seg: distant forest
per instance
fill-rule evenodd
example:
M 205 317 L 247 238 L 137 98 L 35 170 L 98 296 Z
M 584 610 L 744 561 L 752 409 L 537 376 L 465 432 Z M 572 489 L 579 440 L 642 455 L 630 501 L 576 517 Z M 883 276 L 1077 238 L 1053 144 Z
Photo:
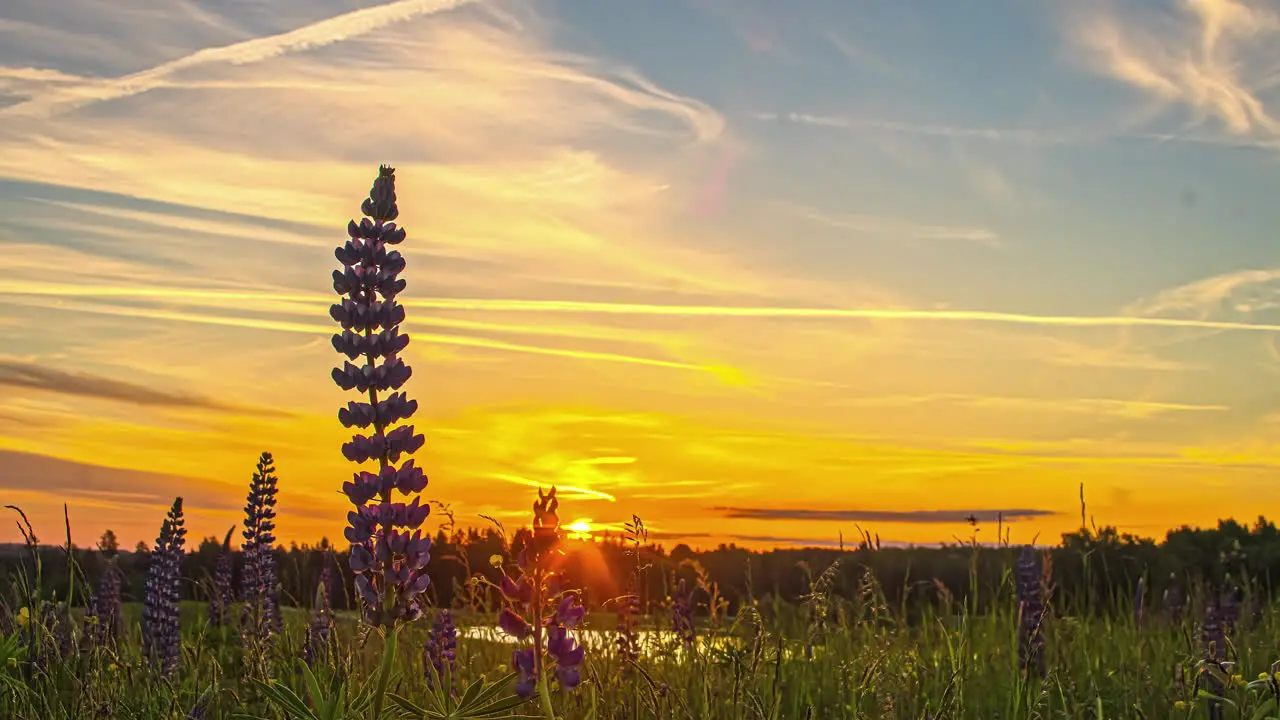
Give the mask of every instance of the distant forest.
M 631 536 L 566 542 L 563 560 L 569 586 L 583 588 L 585 603 L 594 610 L 609 610 L 614 599 L 625 594 L 638 595 L 644 613 L 663 613 L 673 586 L 681 578 L 693 589 L 700 614 L 735 615 L 745 601 L 761 608 L 802 604 L 819 579 L 837 595 L 853 599 L 873 584 L 885 605 L 910 616 L 925 604 L 962 604 L 978 612 L 1008 598 L 1017 545 L 978 543 L 979 529 L 975 525 L 970 542 L 931 547 L 880 547 L 873 535 L 842 548 L 807 548 L 755 551 L 728 545 L 698 552 L 681 543 L 669 550 Z M 1211 529 L 1184 527 L 1169 532 L 1162 542 L 1139 538 L 1109 527 L 1086 529 L 1063 535 L 1061 545 L 1042 549 L 1052 574 L 1054 604 L 1061 613 L 1158 612 L 1173 596 L 1177 604 L 1204 592 L 1238 592 L 1256 602 L 1274 595 L 1273 578 L 1280 578 L 1280 535 L 1275 524 L 1261 517 L 1250 527 L 1228 519 Z M 510 566 L 529 533 L 519 529 L 505 542 L 501 533 L 491 528 L 437 533 L 429 567 L 434 605 L 488 611 L 496 600 L 492 589 L 467 580 L 477 574 L 497 582 L 496 555 Z M 329 596 L 337 610 L 352 607 L 347 552 L 324 541 L 317 547 L 293 545 L 276 550 L 280 602 L 309 608 L 325 564 L 331 564 Z M 141 543 L 132 553 L 116 547 L 114 534 L 108 531 L 94 549 L 73 549 L 79 571 L 72 605 L 83 605 L 101 575 L 108 562 L 114 562 L 124 576 L 124 601 L 140 600 L 150 553 Z M 184 600 L 205 600 L 223 540 L 208 537 L 188 551 L 182 568 Z M 67 601 L 69 564 L 65 548 L 41 544 L 39 551 L 45 596 Z M 21 568 L 33 564 L 29 548 L 10 544 L 0 555 L 0 581 L 8 600 Z M 238 581 L 239 552 L 232 552 Z

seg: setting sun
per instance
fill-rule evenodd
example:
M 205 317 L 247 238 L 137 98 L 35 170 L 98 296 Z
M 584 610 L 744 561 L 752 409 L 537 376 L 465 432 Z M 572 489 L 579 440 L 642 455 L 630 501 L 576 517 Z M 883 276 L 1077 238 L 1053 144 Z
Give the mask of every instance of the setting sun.
M 568 532 L 568 537 L 575 539 L 590 539 L 592 531 L 591 520 L 589 519 L 578 519 L 563 528 Z

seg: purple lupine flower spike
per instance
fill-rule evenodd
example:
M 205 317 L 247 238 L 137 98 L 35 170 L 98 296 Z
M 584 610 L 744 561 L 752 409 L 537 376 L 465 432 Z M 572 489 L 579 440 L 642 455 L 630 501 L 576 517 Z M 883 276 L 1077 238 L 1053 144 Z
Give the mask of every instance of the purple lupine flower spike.
M 222 627 L 230 622 L 229 611 L 233 602 L 233 573 L 231 543 L 231 538 L 236 527 L 232 526 L 227 533 L 216 561 L 209 598 L 208 615 L 209 623 L 214 627 Z
M 546 689 L 551 670 L 547 663 L 554 662 L 556 679 L 562 689 L 571 690 L 579 686 L 585 649 L 569 631 L 583 620 L 585 611 L 576 593 L 559 591 L 560 580 L 551 561 L 558 549 L 561 533 L 557 512 L 558 502 L 554 486 L 545 494 L 540 490 L 534 506 L 534 529 L 526 535 L 518 556 L 520 575 L 516 580 L 504 573 L 500 588 L 506 603 L 499 616 L 499 627 L 506 633 L 522 641 L 531 637 L 532 647 L 516 650 L 512 661 L 517 674 L 516 693 L 527 698 L 541 687 L 545 713 L 552 714 Z
M 696 638 L 693 620 L 693 600 L 692 593 L 684 579 L 680 579 L 672 598 L 671 610 L 673 629 L 683 646 L 688 649 L 693 646 Z
M 1017 592 L 1020 610 L 1019 619 L 1019 664 L 1021 671 L 1029 676 L 1033 674 L 1044 679 L 1046 671 L 1043 625 L 1045 610 L 1040 557 L 1029 544 L 1020 549 L 1016 565 Z
M 247 643 L 257 646 L 279 633 L 279 609 L 276 600 L 276 580 L 274 550 L 275 511 L 277 487 L 273 457 L 269 452 L 262 452 L 251 480 L 246 502 L 242 551 L 244 566 L 242 575 L 241 600 L 244 604 L 242 615 L 241 632 Z
M 330 600 L 331 570 L 329 562 L 326 562 L 318 580 L 312 620 L 309 626 L 303 650 L 303 658 L 308 666 L 312 666 L 328 650 L 334 624 Z
M 345 536 L 352 545 L 350 566 L 355 575 L 355 586 L 368 618 L 374 625 L 413 620 L 422 615 L 423 595 L 430 582 L 426 571 L 431 541 L 420 529 L 430 511 L 417 496 L 427 486 L 427 477 L 411 458 L 397 469 L 395 463 L 418 450 L 426 440 L 410 425 L 395 425 L 412 417 L 419 405 L 399 390 L 411 376 L 411 369 L 398 355 L 409 344 L 409 336 L 399 331 L 406 312 L 395 300 L 406 284 L 398 276 L 405 266 L 403 255 L 388 247 L 401 243 L 407 234 L 393 222 L 398 216 L 393 169 L 383 165 L 361 210 L 366 217 L 347 226 L 349 239 L 334 252 L 343 269 L 333 271 L 333 290 L 344 297 L 330 308 L 330 315 L 344 330 L 331 338 L 335 350 L 346 357 L 342 367 L 333 369 L 332 378 L 339 387 L 367 395 L 367 401 L 350 402 L 338 412 L 339 421 L 347 428 L 372 428 L 369 435 L 356 433 L 342 448 L 343 456 L 355 463 L 376 460 L 377 472 L 359 471 L 342 489 L 355 507 L 349 514 Z M 413 502 L 392 502 L 395 489 Z
M 432 677 L 439 677 L 443 681 L 447 670 L 452 671 L 456 664 L 457 630 L 450 609 L 442 609 L 433 623 L 432 630 L 427 639 L 424 650 L 424 669 L 427 673 L 429 684 L 433 684 Z
M 121 573 L 118 567 L 116 557 L 109 558 L 98 583 L 97 592 L 91 603 L 94 619 L 94 623 L 90 637 L 91 641 L 99 644 L 113 642 L 118 638 L 122 627 Z
M 148 569 L 142 627 L 144 651 L 155 667 L 165 676 L 171 676 L 176 670 L 180 659 L 179 612 L 181 562 L 183 558 L 186 531 L 181 498 L 178 497 L 164 520 Z

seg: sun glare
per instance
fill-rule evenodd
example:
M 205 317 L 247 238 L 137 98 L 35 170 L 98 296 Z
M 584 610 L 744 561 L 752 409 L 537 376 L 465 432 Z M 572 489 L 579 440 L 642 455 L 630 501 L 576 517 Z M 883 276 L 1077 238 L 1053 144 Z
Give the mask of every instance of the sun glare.
M 564 528 L 568 531 L 568 537 L 574 539 L 590 539 L 592 532 L 591 519 L 578 519 Z

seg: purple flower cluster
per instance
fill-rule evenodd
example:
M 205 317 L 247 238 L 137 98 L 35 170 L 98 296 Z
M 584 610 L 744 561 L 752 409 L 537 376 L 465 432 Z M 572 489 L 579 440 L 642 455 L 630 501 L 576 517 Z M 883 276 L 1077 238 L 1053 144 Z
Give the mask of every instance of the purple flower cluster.
M 443 609 L 438 614 L 425 644 L 423 658 L 429 685 L 433 683 L 432 677 L 444 678 L 447 668 L 451 672 L 456 664 L 457 631 L 451 610 Z
M 208 612 L 208 619 L 210 624 L 215 627 L 222 627 L 230 621 L 228 611 L 233 601 L 232 575 L 233 571 L 230 541 L 235 529 L 233 526 L 227 533 L 216 561 L 209 597 Z
M 90 601 L 89 605 L 93 618 L 92 626 L 88 624 L 89 612 L 86 612 L 86 635 L 92 643 L 99 644 L 112 642 L 118 638 L 122 625 L 121 574 L 114 557 L 107 562 L 99 580 L 96 594 Z
M 501 588 L 506 604 L 499 616 L 499 628 L 519 641 L 532 637 L 533 646 L 513 651 L 512 665 L 517 674 L 516 693 L 522 697 L 531 697 L 540 685 L 545 687 L 546 655 L 555 665 L 556 678 L 563 689 L 572 690 L 580 684 L 584 648 L 570 632 L 584 618 L 585 610 L 574 593 L 556 591 L 559 579 L 550 566 L 551 556 L 557 549 L 561 534 L 557 512 L 559 503 L 553 486 L 545 495 L 540 489 L 538 499 L 534 504 L 534 526 L 532 536 L 521 550 L 518 563 L 522 575 L 516 580 L 504 573 Z
M 186 531 L 181 496 L 174 502 L 164 521 L 151 556 L 146 580 L 142 629 L 144 652 L 162 674 L 171 675 L 177 668 L 180 657 L 180 640 L 179 609 L 181 564 L 183 557 Z
M 331 571 L 330 566 L 327 561 L 318 580 L 312 620 L 309 625 L 303 650 L 303 659 L 309 667 L 327 651 L 334 624 L 330 601 Z
M 1045 608 L 1040 557 L 1029 544 L 1020 550 L 1016 563 L 1016 585 L 1019 604 L 1019 665 L 1022 672 L 1044 678 L 1046 673 L 1043 624 Z
M 244 604 L 241 632 L 246 638 L 256 642 L 264 641 L 281 631 L 281 619 L 276 596 L 276 579 L 274 549 L 275 512 L 277 483 L 272 455 L 268 452 L 262 452 L 251 480 L 245 508 L 242 552 L 244 565 L 242 574 L 241 599 Z
M 342 489 L 356 508 L 349 513 L 345 535 L 352 544 L 350 567 L 356 575 L 355 586 L 369 620 L 375 624 L 414 620 L 423 613 L 422 596 L 430 583 L 426 570 L 430 557 L 431 539 L 420 530 L 430 510 L 415 496 L 426 488 L 428 478 L 410 459 L 397 469 L 394 463 L 420 449 L 426 440 L 411 425 L 391 426 L 412 417 L 419 404 L 398 391 L 411 376 L 411 369 L 398 355 L 409 343 L 409 336 L 399 331 L 406 312 L 395 300 L 406 284 L 398 276 L 405 266 L 404 256 L 388 247 L 401 243 L 407 234 L 393 222 L 398 217 L 393 168 L 382 166 L 362 209 L 365 219 L 348 222 L 348 240 L 334 252 L 343 269 L 333 271 L 333 289 L 344 298 L 330 307 L 330 315 L 344 330 L 331 338 L 335 350 L 349 358 L 331 374 L 338 387 L 367 394 L 368 401 L 351 402 L 337 414 L 344 427 L 372 428 L 370 435 L 356 434 L 342 448 L 343 456 L 355 463 L 377 460 L 378 472 L 360 471 Z M 393 502 L 393 490 L 414 497 L 412 503 Z M 363 366 L 351 363 L 363 357 Z
M 689 648 L 693 646 L 695 640 L 693 595 L 684 579 L 680 579 L 671 599 L 672 628 L 684 647 Z
M 615 641 L 620 658 L 626 666 L 625 671 L 629 672 L 632 665 L 638 661 L 640 654 L 640 646 L 636 616 L 639 612 L 639 597 L 632 592 L 617 600 L 618 616 Z
M 577 595 L 566 593 L 559 602 L 554 612 L 545 618 L 535 627 L 509 608 L 505 608 L 499 620 L 502 630 L 520 640 L 534 635 L 534 646 L 513 651 L 512 664 L 517 673 L 516 693 L 522 697 L 532 697 L 545 665 L 541 653 L 542 648 L 555 664 L 556 677 L 561 687 L 567 690 L 575 689 L 581 681 L 580 667 L 586 650 L 570 632 L 584 617 L 585 609 L 577 601 Z M 523 588 L 503 588 L 508 599 L 515 599 L 506 592 L 514 590 L 523 597 Z

